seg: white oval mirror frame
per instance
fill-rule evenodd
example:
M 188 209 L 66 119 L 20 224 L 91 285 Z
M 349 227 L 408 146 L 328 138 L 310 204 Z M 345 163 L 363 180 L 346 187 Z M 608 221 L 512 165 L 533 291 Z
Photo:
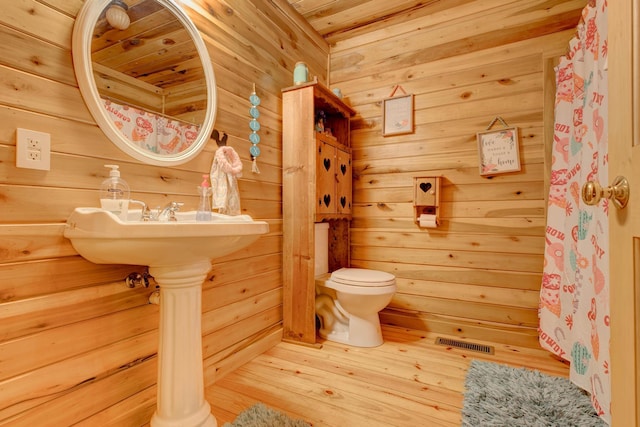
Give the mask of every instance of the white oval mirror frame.
M 101 98 L 93 76 L 93 68 L 91 54 L 91 44 L 94 27 L 105 8 L 110 4 L 112 0 L 99 0 L 91 1 L 87 0 L 77 15 L 72 38 L 72 50 L 73 64 L 79 88 L 85 103 L 99 127 L 110 140 L 123 151 L 136 159 L 149 164 L 164 166 L 170 166 L 184 163 L 196 156 L 205 146 L 209 140 L 215 120 L 217 101 L 215 78 L 209 55 L 202 37 L 193 23 L 180 6 L 172 0 L 155 0 L 161 5 L 171 11 L 182 24 L 192 38 L 202 63 L 206 84 L 207 96 L 206 111 L 203 123 L 197 138 L 189 148 L 176 154 L 166 155 L 156 154 L 135 145 L 126 138 L 109 118 L 100 102 Z

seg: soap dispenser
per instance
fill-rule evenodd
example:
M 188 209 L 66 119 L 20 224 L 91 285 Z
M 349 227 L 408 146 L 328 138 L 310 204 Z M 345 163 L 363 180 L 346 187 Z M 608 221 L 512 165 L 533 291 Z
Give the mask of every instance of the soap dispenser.
M 106 165 L 104 166 L 111 169 L 108 178 L 102 182 L 100 193 L 101 208 L 111 212 L 122 220 L 126 220 L 128 211 L 128 207 L 130 195 L 130 190 L 128 184 L 120 177 L 119 166 L 117 165 Z
M 212 221 L 211 202 L 211 196 L 212 190 L 209 181 L 209 176 L 206 174 L 202 174 L 203 180 L 199 187 L 198 185 L 198 190 L 200 197 L 199 203 L 196 215 L 196 221 Z

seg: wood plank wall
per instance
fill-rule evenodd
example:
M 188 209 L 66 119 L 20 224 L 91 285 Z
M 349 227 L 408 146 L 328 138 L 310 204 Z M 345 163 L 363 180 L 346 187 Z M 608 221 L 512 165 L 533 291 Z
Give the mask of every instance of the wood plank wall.
M 123 280 L 129 272 L 142 271 L 142 267 L 93 264 L 78 256 L 62 234 L 65 220 L 76 206 L 97 206 L 99 184 L 107 175 L 104 163 L 118 163 L 132 190 L 132 196 L 154 206 L 176 199 L 195 209 L 197 198 L 196 187 L 211 165 L 216 144 L 211 140 L 203 153 L 185 165 L 168 168 L 145 165 L 123 154 L 102 135 L 82 101 L 74 76 L 70 49 L 72 27 L 83 0 L 27 0 L 16 2 L 4 0 L 0 17 L 0 82 L 0 375 L 0 426 L 56 425 L 138 426 L 148 422 L 155 407 L 156 360 L 158 306 L 147 304 L 152 289 L 125 287 Z M 286 2 L 255 0 L 229 3 L 221 0 L 195 0 L 186 10 L 200 29 L 210 52 L 217 80 L 219 100 L 216 129 L 229 134 L 229 144 L 239 152 L 246 170 L 239 184 L 243 211 L 270 224 L 270 233 L 249 248 L 216 261 L 203 290 L 203 322 L 206 384 L 280 341 L 281 334 L 282 273 L 281 154 L 281 87 L 291 86 L 293 65 L 299 60 L 306 60 L 313 74 L 326 81 L 328 46 L 319 36 L 307 36 Z M 15 168 L 15 131 L 19 127 L 51 133 L 52 147 L 50 172 Z M 260 174 L 251 174 L 248 137 L 248 99 L 254 82 L 261 98 L 262 154 L 259 159 Z
M 353 135 L 355 212 L 352 233 L 352 264 L 396 273 L 400 290 L 382 319 L 387 323 L 529 345 L 535 345 L 536 306 L 542 261 L 544 218 L 543 64 L 563 52 L 587 0 L 447 0 L 346 33 L 331 35 L 331 86 L 339 86 L 359 113 Z M 118 163 L 135 196 L 154 206 L 177 198 L 194 207 L 200 175 L 209 171 L 215 147 L 212 141 L 200 157 L 180 167 L 164 168 L 141 164 L 118 151 L 99 131 L 80 98 L 72 68 L 70 45 L 72 26 L 83 0 L 28 0 L 5 3 L 0 19 L 0 82 L 0 326 L 0 425 L 140 425 L 149 420 L 155 404 L 157 306 L 147 304 L 148 288 L 127 289 L 121 279 L 139 266 L 97 266 L 80 258 L 62 235 L 64 221 L 75 206 L 96 206 L 98 185 L 106 176 L 105 163 Z M 218 84 L 218 113 L 216 128 L 229 134 L 229 142 L 242 156 L 246 172 L 240 183 L 243 211 L 269 223 L 272 231 L 248 249 L 216 261 L 204 287 L 203 322 L 206 383 L 210 383 L 280 339 L 281 299 L 281 125 L 280 88 L 291 85 L 291 71 L 296 61 L 305 60 L 313 74 L 326 81 L 327 45 L 292 14 L 284 0 L 254 0 L 230 3 L 220 0 L 195 0 L 187 11 L 198 26 L 210 50 Z M 478 175 L 475 137 L 497 114 L 520 129 L 522 172 L 486 179 Z M 412 219 L 412 176 L 443 175 L 443 227 L 427 232 L 416 229 Z M 380 135 L 381 101 L 397 83 L 416 96 L 415 134 L 385 138 Z M 19 127 L 47 132 L 52 136 L 52 171 L 46 172 L 15 168 L 15 128 Z M 261 101 L 261 175 L 251 174 L 247 140 L 247 98 L 255 81 Z
M 354 216 L 351 232 L 351 265 L 388 271 L 396 275 L 399 288 L 389 307 L 381 315 L 383 323 L 537 347 L 537 306 L 543 263 L 545 216 L 545 186 L 544 131 L 550 122 L 542 122 L 548 85 L 551 59 L 564 53 L 578 23 L 585 0 L 450 0 L 430 3 L 414 11 L 350 31 L 330 33 L 330 87 L 339 87 L 358 113 L 353 126 Z M 519 130 L 522 171 L 488 178 L 479 176 L 476 132 L 483 131 L 497 115 Z M 420 230 L 413 222 L 413 199 L 412 176 L 442 175 L 441 225 L 438 229 Z M 408 93 L 415 94 L 415 133 L 384 138 L 381 134 L 382 101 L 398 83 Z

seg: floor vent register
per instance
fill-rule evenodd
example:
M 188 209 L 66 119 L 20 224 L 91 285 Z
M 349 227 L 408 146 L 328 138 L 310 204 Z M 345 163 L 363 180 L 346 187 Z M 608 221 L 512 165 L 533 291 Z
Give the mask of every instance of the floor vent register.
M 487 345 L 468 342 L 445 338 L 437 337 L 436 344 L 441 345 L 463 349 L 467 350 L 474 351 L 486 354 L 494 354 L 494 347 Z

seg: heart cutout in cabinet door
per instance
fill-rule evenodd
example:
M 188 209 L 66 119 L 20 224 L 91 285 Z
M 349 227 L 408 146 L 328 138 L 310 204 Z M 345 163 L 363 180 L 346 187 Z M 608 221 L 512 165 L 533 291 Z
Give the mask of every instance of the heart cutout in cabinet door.
M 346 197 L 344 196 L 343 195 L 340 199 L 340 203 L 343 209 L 346 205 Z
M 324 198 L 324 203 L 326 207 L 329 207 L 331 200 L 331 196 L 327 194 L 328 195 L 324 195 L 323 200 Z
M 341 164 L 341 171 L 343 175 L 343 177 L 346 173 L 347 168 L 345 164 Z
M 324 166 L 327 171 L 330 169 L 331 164 L 331 160 L 327 158 L 325 158 L 324 161 Z
M 421 183 L 420 182 L 419 186 L 422 191 L 426 193 L 428 191 L 432 188 L 432 184 L 430 183 L 423 183 L 425 182 Z

